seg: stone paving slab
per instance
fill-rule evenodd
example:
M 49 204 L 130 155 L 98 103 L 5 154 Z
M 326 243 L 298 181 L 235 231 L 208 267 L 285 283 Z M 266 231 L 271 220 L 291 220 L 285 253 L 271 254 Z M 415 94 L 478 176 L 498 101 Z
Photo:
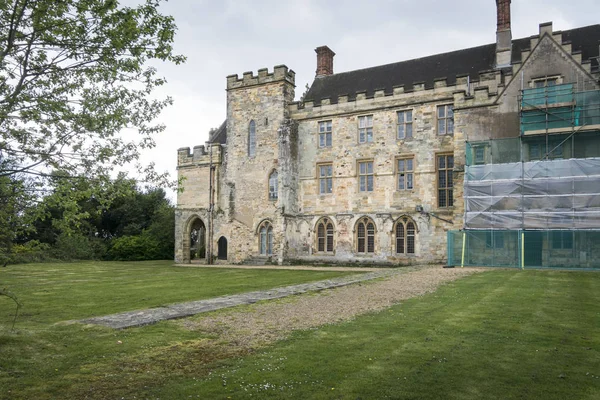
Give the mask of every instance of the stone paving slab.
M 392 275 L 400 272 L 393 270 L 383 270 L 368 273 L 337 278 L 309 283 L 251 292 L 196 301 L 181 303 L 163 307 L 132 311 L 85 319 L 77 322 L 88 324 L 95 324 L 117 329 L 121 329 L 146 325 L 156 323 L 163 320 L 173 319 L 191 316 L 197 314 L 245 304 L 252 304 L 258 301 L 276 299 L 309 292 L 339 287 Z

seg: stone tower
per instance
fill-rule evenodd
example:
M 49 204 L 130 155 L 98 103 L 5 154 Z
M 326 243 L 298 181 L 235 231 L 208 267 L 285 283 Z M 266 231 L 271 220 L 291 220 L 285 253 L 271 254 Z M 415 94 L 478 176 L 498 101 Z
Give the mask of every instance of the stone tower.
M 288 105 L 294 100 L 295 73 L 284 66 L 276 66 L 271 74 L 265 69 L 259 70 L 256 76 L 251 72 L 244 73 L 240 80 L 237 75 L 227 76 L 227 134 L 226 165 L 220 205 L 226 214 L 228 222 L 231 262 L 238 262 L 246 258 L 259 257 L 271 258 L 272 262 L 282 262 L 285 250 L 285 214 L 295 210 L 297 178 L 292 160 L 297 155 L 294 123 L 289 120 Z M 261 248 L 261 231 L 269 235 L 267 248 Z

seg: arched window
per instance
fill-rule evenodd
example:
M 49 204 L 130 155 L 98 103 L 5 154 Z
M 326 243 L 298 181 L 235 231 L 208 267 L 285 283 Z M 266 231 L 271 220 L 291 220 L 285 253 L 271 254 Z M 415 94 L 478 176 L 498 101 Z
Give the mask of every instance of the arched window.
M 396 223 L 395 231 L 396 241 L 396 254 L 415 254 L 416 232 L 416 226 L 413 220 L 406 216 L 400 218 Z
M 278 173 L 275 169 L 269 176 L 269 200 L 272 201 L 276 201 L 278 198 Z
M 259 251 L 261 255 L 271 256 L 273 247 L 273 229 L 271 225 L 267 220 L 260 225 L 259 230 Z
M 249 124 L 248 133 L 248 156 L 250 157 L 254 157 L 256 153 L 256 125 L 254 120 L 251 120 Z
M 334 251 L 334 226 L 332 222 L 329 218 L 322 218 L 317 224 L 317 252 L 327 252 L 329 253 Z
M 371 219 L 367 217 L 364 217 L 359 220 L 357 224 L 356 232 L 357 246 L 357 253 L 374 253 L 375 249 L 375 225 Z

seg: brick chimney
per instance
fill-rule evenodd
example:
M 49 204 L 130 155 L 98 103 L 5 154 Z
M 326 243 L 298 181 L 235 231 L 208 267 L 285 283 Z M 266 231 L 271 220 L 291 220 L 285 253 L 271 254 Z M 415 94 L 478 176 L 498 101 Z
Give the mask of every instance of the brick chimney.
M 511 0 L 496 0 L 497 10 L 497 30 L 496 37 L 497 35 L 496 50 L 496 68 L 505 68 L 511 66 L 511 52 L 512 44 L 511 21 L 511 14 L 510 10 Z
M 317 62 L 316 77 L 328 76 L 333 74 L 333 58 L 335 54 L 329 47 L 325 46 L 321 46 L 314 49 L 317 54 Z

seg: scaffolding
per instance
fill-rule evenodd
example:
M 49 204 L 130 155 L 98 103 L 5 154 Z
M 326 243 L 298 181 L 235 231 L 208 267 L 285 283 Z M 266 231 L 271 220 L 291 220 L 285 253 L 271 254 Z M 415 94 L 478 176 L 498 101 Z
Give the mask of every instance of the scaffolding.
M 519 98 L 520 118 L 520 135 L 514 138 L 472 142 L 467 142 L 464 190 L 465 209 L 464 220 L 465 231 L 448 233 L 448 263 L 454 265 L 495 265 L 515 267 L 529 267 L 598 268 L 600 261 L 600 230 L 600 90 L 589 90 L 589 85 L 578 83 L 546 86 L 522 90 Z

